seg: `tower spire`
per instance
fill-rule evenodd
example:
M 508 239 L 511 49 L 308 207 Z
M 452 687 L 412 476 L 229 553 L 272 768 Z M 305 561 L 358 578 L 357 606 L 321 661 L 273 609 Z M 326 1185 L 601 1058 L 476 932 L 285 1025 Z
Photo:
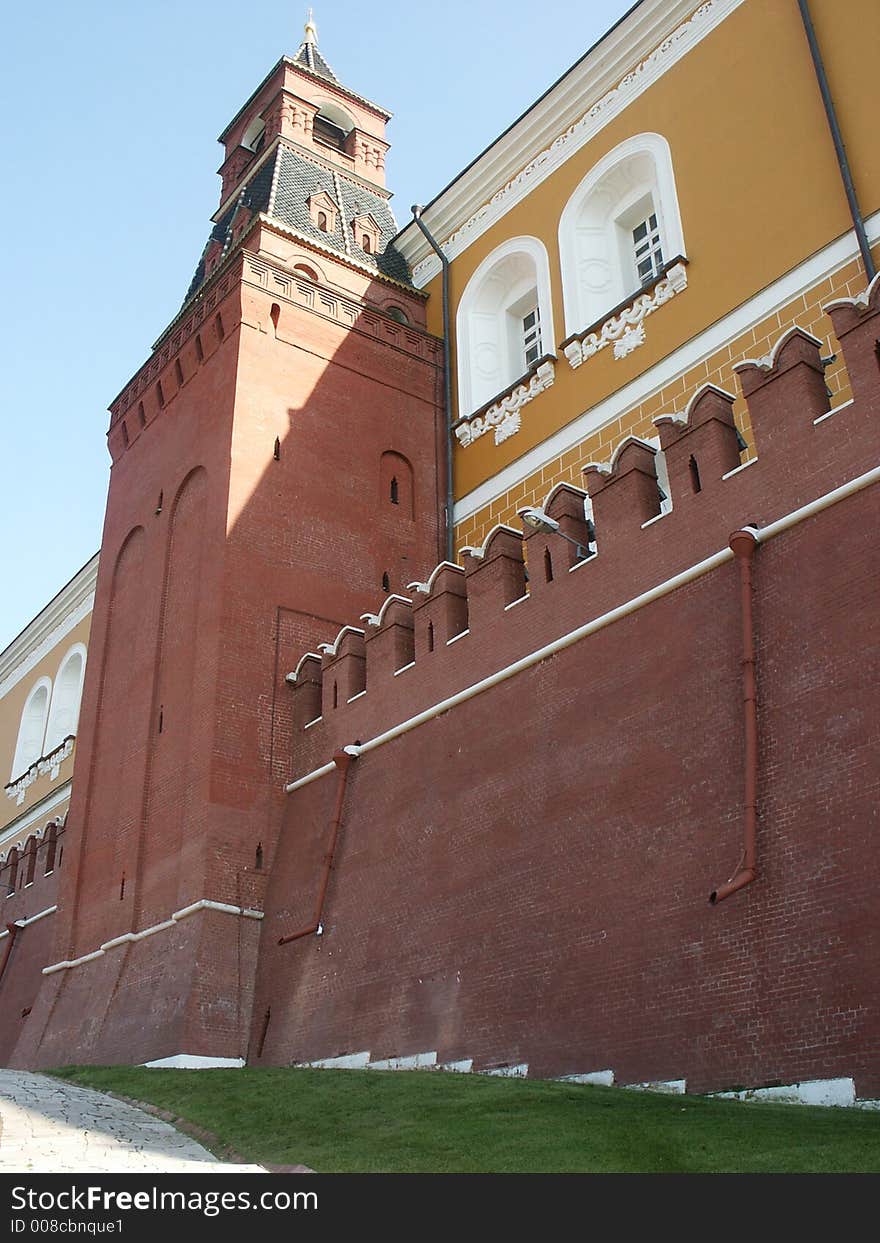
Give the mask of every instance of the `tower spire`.
M 318 42 L 317 29 L 313 17 L 313 10 L 310 6 L 307 11 L 307 18 L 304 30 L 304 43 L 316 46 Z

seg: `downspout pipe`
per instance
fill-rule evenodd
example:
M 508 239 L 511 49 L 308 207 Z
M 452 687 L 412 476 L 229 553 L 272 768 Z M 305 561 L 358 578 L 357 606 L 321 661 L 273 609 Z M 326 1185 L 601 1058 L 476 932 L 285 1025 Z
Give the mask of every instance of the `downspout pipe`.
M 415 222 L 440 260 L 442 268 L 442 312 L 445 343 L 444 360 L 444 395 L 446 426 L 446 561 L 454 562 L 453 501 L 453 421 L 451 354 L 452 335 L 451 331 L 449 295 L 449 260 L 422 219 L 423 206 L 413 205 L 411 209 Z
M 863 262 L 869 283 L 873 280 L 876 271 L 856 193 L 847 156 L 821 54 L 812 21 L 807 0 L 798 0 L 800 13 L 813 61 L 815 71 L 835 149 L 838 164 Z
M 757 875 L 757 856 L 756 852 L 758 743 L 755 653 L 752 601 L 752 562 L 757 543 L 757 533 L 749 527 L 736 532 L 730 537 L 729 545 L 739 566 L 742 645 L 742 682 L 744 733 L 744 837 L 743 852 L 736 871 L 730 879 L 710 894 L 710 904 L 715 905 L 753 882 Z
M 6 923 L 6 930 L 8 935 L 2 961 L 0 964 L 0 981 L 2 981 L 12 950 L 14 942 L 18 933 L 20 925 L 16 923 Z
M 347 748 L 334 755 L 333 760 L 338 773 L 337 791 L 333 818 L 328 846 L 323 862 L 323 868 L 313 922 L 298 931 L 279 938 L 278 945 L 284 945 L 313 934 L 321 935 L 323 928 L 322 922 L 325 898 L 334 861 L 337 842 L 341 823 L 349 769 L 352 761 L 358 757 L 353 748 Z

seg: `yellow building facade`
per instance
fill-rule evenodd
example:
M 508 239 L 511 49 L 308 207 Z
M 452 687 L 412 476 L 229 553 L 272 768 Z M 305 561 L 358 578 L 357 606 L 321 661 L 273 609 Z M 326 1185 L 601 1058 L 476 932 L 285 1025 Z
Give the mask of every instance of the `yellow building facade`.
M 456 549 L 480 545 L 499 522 L 518 526 L 517 511 L 540 503 L 562 481 L 581 485 L 584 465 L 605 461 L 628 435 L 658 443 L 652 419 L 683 412 L 691 395 L 707 382 L 738 395 L 734 363 L 767 355 L 785 330 L 796 324 L 823 339 L 827 383 L 835 409 L 850 399 L 847 377 L 821 305 L 862 291 L 872 275 L 860 250 L 802 13 L 798 0 L 710 0 L 702 4 L 643 0 L 422 211 L 422 219 L 448 261 Z M 880 147 L 873 132 L 880 92 L 873 67 L 880 40 L 880 8 L 871 0 L 810 0 L 809 13 L 870 247 L 880 242 Z M 420 287 L 429 291 L 429 328 L 443 335 L 441 262 L 414 220 L 397 239 Z M 739 397 L 735 409 L 743 441 L 742 464 L 752 457 L 745 405 Z
M 48 830 L 64 824 L 70 799 L 76 751 L 76 739 L 98 565 L 97 553 L 0 654 L 0 762 L 5 772 L 4 796 L 0 804 L 0 867 L 20 857 L 29 840 L 42 843 Z M 23 879 L 9 876 L 7 866 L 4 878 L 7 887 Z

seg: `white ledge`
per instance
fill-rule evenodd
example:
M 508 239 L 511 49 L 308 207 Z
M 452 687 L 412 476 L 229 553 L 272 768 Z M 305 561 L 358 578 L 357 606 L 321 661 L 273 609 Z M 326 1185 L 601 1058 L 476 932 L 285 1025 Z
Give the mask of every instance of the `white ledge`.
M 109 950 L 124 944 L 141 941 L 161 931 L 175 927 L 178 922 L 202 910 L 231 914 L 244 918 L 259 920 L 264 918 L 263 912 L 250 908 L 244 908 L 225 903 L 219 903 L 212 900 L 202 899 L 172 914 L 168 920 L 138 932 L 130 932 L 116 937 L 101 945 L 97 950 L 73 960 L 65 960 L 43 968 L 41 974 L 48 975 L 63 970 L 74 968 L 101 957 Z M 39 918 L 57 909 L 53 907 L 33 918 Z
M 722 480 L 726 480 L 736 475 L 754 464 L 758 460 L 757 457 L 753 457 L 723 475 Z
M 813 426 L 818 425 L 841 411 L 854 404 L 854 399 L 851 399 L 835 407 L 813 420 Z
M 446 641 L 446 645 L 448 646 L 456 642 L 470 633 L 469 627 Z
M 393 676 L 396 677 L 400 674 L 414 667 L 415 665 L 415 661 L 412 661 L 407 664 L 393 672 Z

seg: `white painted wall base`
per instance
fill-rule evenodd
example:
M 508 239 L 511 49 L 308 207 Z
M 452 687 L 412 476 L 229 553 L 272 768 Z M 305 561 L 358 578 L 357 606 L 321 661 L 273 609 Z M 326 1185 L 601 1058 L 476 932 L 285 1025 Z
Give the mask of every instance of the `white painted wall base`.
M 230 1068 L 243 1068 L 245 1063 L 243 1058 L 233 1058 L 211 1057 L 196 1055 L 179 1054 L 173 1056 L 148 1062 L 143 1065 L 147 1068 L 171 1068 L 194 1069 Z
M 528 1063 L 500 1067 L 484 1070 L 478 1073 L 490 1076 L 503 1077 L 527 1077 L 528 1073 Z
M 305 1068 L 330 1069 L 361 1069 L 366 1067 L 369 1062 L 370 1056 L 370 1051 L 364 1051 L 351 1054 L 317 1060 L 312 1062 L 297 1064 L 297 1066 Z
M 581 1074 L 577 1074 L 562 1076 L 558 1078 L 558 1082 L 582 1084 L 602 1086 L 614 1086 L 614 1074 L 613 1070 L 603 1070 Z
M 686 1093 L 686 1079 L 666 1081 L 650 1081 L 642 1083 L 620 1085 L 628 1090 L 650 1092 L 673 1095 L 682 1095 Z
M 769 1087 L 732 1092 L 713 1093 L 714 1098 L 750 1101 L 772 1101 L 790 1103 L 842 1107 L 853 1107 L 856 1103 L 854 1081 L 850 1077 L 802 1082 L 790 1085 Z
M 422 1053 L 395 1058 L 383 1059 L 369 1062 L 367 1068 L 382 1070 L 402 1070 L 435 1069 L 437 1064 L 437 1055 L 436 1051 Z

